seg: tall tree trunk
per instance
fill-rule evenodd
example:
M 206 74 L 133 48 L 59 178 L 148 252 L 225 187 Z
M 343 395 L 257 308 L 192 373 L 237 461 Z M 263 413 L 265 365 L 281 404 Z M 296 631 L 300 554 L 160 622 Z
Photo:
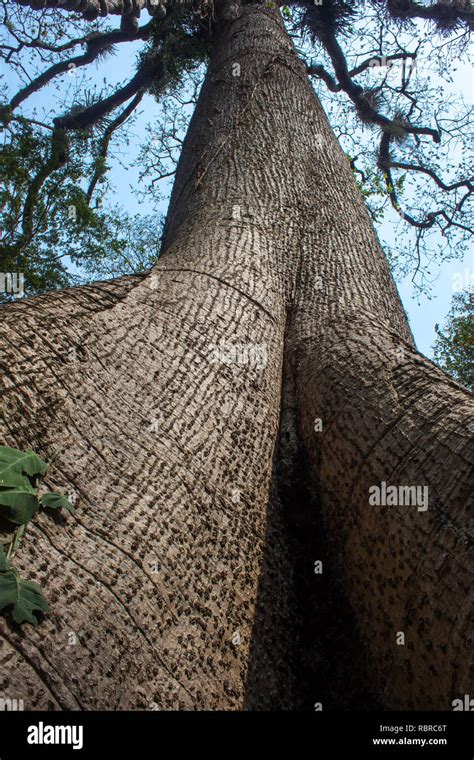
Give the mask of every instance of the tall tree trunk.
M 18 628 L 2 617 L 0 693 L 25 700 L 26 709 L 168 708 L 183 709 L 289 708 L 323 700 L 331 706 L 360 704 L 372 691 L 375 703 L 390 707 L 445 707 L 466 687 L 465 616 L 455 617 L 462 600 L 466 569 L 463 483 L 455 477 L 468 471 L 465 450 L 467 394 L 416 353 L 388 268 L 347 165 L 276 12 L 244 6 L 242 17 L 222 29 L 183 149 L 169 211 L 163 255 L 150 274 L 46 295 L 2 309 L 6 443 L 49 455 L 62 446 L 48 484 L 76 491 L 78 512 L 61 527 L 44 513 L 29 527 L 18 558 L 19 569 L 43 584 L 52 609 L 39 628 Z M 381 481 L 430 486 L 430 510 L 369 506 L 368 487 Z M 355 658 L 354 676 L 343 699 L 344 670 L 327 664 L 328 656 L 343 649 Z M 335 636 L 334 599 L 348 626 L 343 639 Z M 406 646 L 396 645 L 396 631 L 406 632 Z M 317 559 L 324 560 L 322 577 L 312 571 Z M 362 689 L 355 684 L 363 674 L 371 680 Z M 322 418 L 323 432 L 315 432 L 314 418 Z
M 20 632 L 2 618 L 2 691 L 24 699 L 28 708 L 239 708 L 244 703 L 258 583 L 267 537 L 267 508 L 279 414 L 283 339 L 294 249 L 292 213 L 294 182 L 283 182 L 297 156 L 286 123 L 288 107 L 296 120 L 300 108 L 292 71 L 278 64 L 278 54 L 287 55 L 288 42 L 273 14 L 250 13 L 219 39 L 186 141 L 172 201 L 164 256 L 150 275 L 40 297 L 4 309 L 6 442 L 52 455 L 58 445 L 63 449 L 54 467 L 54 486 L 75 488 L 78 498 L 76 515 L 63 530 L 44 514 L 28 529 L 19 560 L 20 570 L 43 583 L 52 610 L 39 628 L 24 627 Z M 281 601 L 268 622 L 271 647 L 260 646 L 264 689 L 255 684 L 246 705 L 292 704 L 290 664 L 284 650 L 291 621 L 291 568 L 276 506 L 271 521 L 275 539 L 275 564 L 282 579 Z M 241 77 L 232 77 L 231 62 L 241 60 Z M 68 646 L 70 632 L 78 636 L 78 645 Z M 239 362 L 231 361 L 237 346 Z
M 319 583 L 342 588 L 341 597 L 349 602 L 355 625 L 346 644 L 347 652 L 357 643 L 376 703 L 388 709 L 451 709 L 453 700 L 469 692 L 472 681 L 472 604 L 466 603 L 472 581 L 472 495 L 474 491 L 473 396 L 417 352 L 386 261 L 344 155 L 333 136 L 313 96 L 308 93 L 308 109 L 315 123 L 300 121 L 298 132 L 310 149 L 305 156 L 307 182 L 302 210 L 299 276 L 285 346 L 285 362 L 295 381 L 292 402 L 299 453 L 304 458 L 307 488 L 323 525 L 322 557 L 310 545 L 306 573 L 312 573 L 311 559 L 327 560 L 330 577 Z M 375 506 L 368 497 L 375 486 L 383 489 L 382 484 L 398 487 L 418 486 L 423 501 Z M 308 611 L 306 627 L 316 642 L 321 625 L 317 615 L 320 590 L 314 577 L 312 592 L 307 595 Z M 325 617 L 323 639 L 341 642 L 339 613 L 337 607 Z M 304 660 L 317 662 L 310 645 Z M 320 138 L 315 147 L 311 137 L 315 130 Z M 353 705 L 361 698 L 353 691 Z

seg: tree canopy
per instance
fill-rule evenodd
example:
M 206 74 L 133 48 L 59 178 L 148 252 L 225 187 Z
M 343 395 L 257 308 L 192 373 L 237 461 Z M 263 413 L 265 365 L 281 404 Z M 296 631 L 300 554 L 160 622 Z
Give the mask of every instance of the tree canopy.
M 171 176 L 218 26 L 240 14 L 240 2 L 202 0 L 186 3 L 151 0 L 37 0 L 17 2 L 2 0 L 5 33 L 0 49 L 9 84 L 4 83 L 0 115 L 4 134 L 1 159 L 5 185 L 2 191 L 2 270 L 25 272 L 26 291 L 32 293 L 93 277 L 137 271 L 150 266 L 159 251 L 160 214 L 141 219 L 110 202 L 109 169 L 114 156 L 125 150 L 146 93 L 160 102 L 159 119 L 150 125 L 138 159 L 149 196 L 161 199 L 160 180 Z M 456 61 L 466 60 L 474 13 L 464 0 L 426 4 L 412 0 L 325 0 L 321 2 L 290 2 L 280 6 L 282 15 L 339 138 L 376 224 L 389 213 L 395 214 L 402 228 L 394 248 L 384 245 L 396 271 L 412 274 L 421 289 L 428 287 L 433 262 L 464 254 L 472 231 L 472 177 L 469 172 L 468 145 L 470 110 L 453 96 L 444 97 L 443 78 L 449 81 Z M 92 65 L 101 68 L 123 43 L 141 43 L 135 67 L 120 84 L 90 85 L 88 71 Z M 41 105 L 44 92 L 54 93 L 54 108 L 50 97 Z M 153 227 L 159 232 L 153 238 L 148 231 Z M 141 14 L 150 17 L 140 24 Z

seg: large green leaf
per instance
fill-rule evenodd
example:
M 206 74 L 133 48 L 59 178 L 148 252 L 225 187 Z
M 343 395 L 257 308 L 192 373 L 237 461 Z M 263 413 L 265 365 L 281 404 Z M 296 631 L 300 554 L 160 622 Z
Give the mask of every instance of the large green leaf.
M 35 490 L 30 487 L 28 488 L 21 487 L 10 490 L 0 490 L 0 516 L 17 525 L 27 524 L 38 510 L 39 504 Z
M 74 515 L 75 509 L 65 495 L 57 493 L 49 492 L 42 495 L 41 500 L 41 507 L 46 508 L 57 509 L 63 507 L 69 512 Z
M 48 465 L 34 452 L 30 450 L 24 452 L 16 449 L 4 446 L 0 446 L 0 487 L 19 487 L 25 485 L 25 481 L 28 482 L 24 475 L 25 474 L 31 477 L 42 475 L 47 471 Z
M 14 620 L 18 623 L 29 622 L 35 625 L 39 622 L 34 614 L 37 611 L 48 612 L 48 604 L 39 585 L 32 581 L 25 581 L 20 578 L 16 571 L 12 569 L 0 572 L 0 610 L 8 606 L 13 605 L 12 615 Z M 2 554 L 4 559 L 3 551 L 2 547 Z

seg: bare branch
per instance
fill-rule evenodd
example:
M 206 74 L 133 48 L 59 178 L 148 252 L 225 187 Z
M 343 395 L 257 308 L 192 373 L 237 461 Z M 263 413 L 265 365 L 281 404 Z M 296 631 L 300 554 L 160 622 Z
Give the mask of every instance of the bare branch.
M 338 83 L 336 81 L 332 75 L 321 65 L 315 64 L 307 67 L 307 73 L 323 80 L 329 89 L 333 92 L 339 92 L 342 90 L 342 86 Z
M 387 131 L 398 131 L 400 124 L 379 113 L 366 96 L 362 87 L 354 82 L 349 71 L 344 53 L 338 42 L 334 33 L 328 29 L 322 41 L 331 60 L 340 86 L 349 96 L 356 107 L 359 115 L 363 120 L 377 124 Z M 425 127 L 417 127 L 405 122 L 402 129 L 407 133 L 419 135 L 423 134 L 430 135 L 436 143 L 440 143 L 440 135 L 438 131 Z
M 121 31 L 117 30 L 99 35 L 94 35 L 84 40 L 87 47 L 86 52 L 82 55 L 73 57 L 54 64 L 17 93 L 10 101 L 10 106 L 13 111 L 16 108 L 32 94 L 46 85 L 55 77 L 71 69 L 71 67 L 76 68 L 84 66 L 94 61 L 101 53 L 112 45 L 118 43 L 130 41 L 139 38 L 145 38 L 149 34 L 152 22 L 150 22 L 146 25 L 144 25 L 138 34 L 127 34 Z
M 103 165 L 107 156 L 109 145 L 114 132 L 125 122 L 137 107 L 141 101 L 143 96 L 143 91 L 140 91 L 129 104 L 114 120 L 105 130 L 101 142 L 99 153 L 96 162 L 95 170 L 87 191 L 87 198 L 89 204 L 90 202 L 98 181 L 104 173 L 104 169 Z
M 453 225 L 468 232 L 473 232 L 470 228 L 455 220 L 456 213 L 461 212 L 463 204 L 471 195 L 473 191 L 472 183 L 467 180 L 448 186 L 443 183 L 434 172 L 424 167 L 420 167 L 400 162 L 392 162 L 390 154 L 390 144 L 392 139 L 390 135 L 384 134 L 381 140 L 379 152 L 379 167 L 383 172 L 388 195 L 392 205 L 399 215 L 412 226 L 422 230 L 432 228 L 438 217 L 444 218 L 447 223 L 443 228 L 443 232 Z M 424 220 L 417 220 L 405 211 L 404 213 L 401 209 L 391 171 L 390 169 L 398 164 L 398 168 L 404 168 L 410 170 L 417 170 L 428 175 L 434 179 L 437 184 L 445 190 L 452 190 L 465 185 L 468 191 L 454 209 L 450 217 L 444 209 L 426 213 Z
M 474 178 L 471 180 L 462 180 L 448 185 L 443 182 L 434 171 L 421 165 L 395 161 L 390 160 L 390 167 L 423 173 L 431 177 L 441 189 L 447 192 L 457 189 L 463 186 L 467 187 L 471 192 L 474 191 L 474 185 L 473 187 Z

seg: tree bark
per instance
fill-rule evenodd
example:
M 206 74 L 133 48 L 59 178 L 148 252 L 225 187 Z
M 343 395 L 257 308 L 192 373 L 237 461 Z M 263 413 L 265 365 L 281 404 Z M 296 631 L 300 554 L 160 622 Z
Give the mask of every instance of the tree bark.
M 25 709 L 290 709 L 323 701 L 325 706 L 446 707 L 467 684 L 465 615 L 455 618 L 466 581 L 464 497 L 468 488 L 455 475 L 467 473 L 466 438 L 468 394 L 417 354 L 388 267 L 346 162 L 276 11 L 244 5 L 241 17 L 221 29 L 181 156 L 166 227 L 163 254 L 154 269 L 144 275 L 49 294 L 3 308 L 1 325 L 6 443 L 50 456 L 61 446 L 48 485 L 78 493 L 77 513 L 62 524 L 43 513 L 28 528 L 17 562 L 21 572 L 43 584 L 52 609 L 38 628 L 16 626 L 0 618 L 0 694 L 25 700 Z M 411 508 L 368 506 L 368 487 L 381 481 L 428 484 L 434 500 L 427 513 Z M 355 660 L 351 679 L 346 676 L 347 652 Z M 406 632 L 406 646 L 396 646 L 396 631 Z M 314 575 L 314 561 L 323 559 L 323 576 Z M 393 349 L 402 346 L 404 361 L 395 363 Z M 346 626 L 338 633 L 334 603 Z M 322 418 L 323 432 L 314 430 L 314 417 Z
M 171 209 L 164 255 L 149 275 L 42 296 L 5 308 L 2 323 L 5 369 L 6 443 L 31 448 L 49 457 L 61 445 L 49 485 L 77 490 L 77 513 L 62 529 L 44 514 L 29 527 L 18 561 L 20 571 L 43 584 L 52 610 L 40 627 L 17 630 L 4 617 L 1 621 L 3 660 L 1 692 L 17 694 L 31 708 L 234 708 L 291 703 L 291 670 L 283 652 L 290 619 L 290 563 L 280 530 L 275 530 L 282 599 L 272 613 L 271 649 L 261 649 L 265 688 L 244 697 L 259 576 L 266 543 L 268 497 L 278 423 L 283 341 L 293 245 L 290 183 L 284 189 L 280 163 L 290 141 L 282 106 L 291 108 L 295 119 L 300 106 L 290 70 L 273 62 L 288 42 L 274 14 L 248 14 L 247 27 L 222 30 L 186 141 Z M 232 77 L 231 61 L 242 61 L 242 77 Z M 230 363 L 226 357 L 237 344 L 241 361 Z M 69 633 L 77 634 L 78 644 L 68 647 Z
M 285 360 L 295 379 L 294 403 L 297 435 L 306 465 L 308 489 L 320 513 L 325 544 L 321 552 L 329 563 L 329 585 L 341 585 L 342 598 L 348 600 L 354 619 L 354 630 L 349 638 L 356 638 L 375 703 L 389 709 L 452 709 L 452 701 L 469 692 L 472 675 L 472 604 L 468 604 L 473 566 L 472 543 L 472 505 L 474 462 L 472 395 L 417 352 L 386 261 L 361 198 L 353 182 L 348 162 L 326 125 L 320 109 L 314 109 L 319 143 L 305 159 L 309 170 L 303 214 L 299 278 L 287 334 Z M 397 487 L 416 486 L 427 489 L 427 504 L 370 505 L 370 489 L 383 483 Z M 308 627 L 317 639 L 318 587 L 308 597 Z M 338 639 L 338 610 L 329 610 L 324 637 Z M 303 142 L 311 144 L 310 128 Z M 361 698 L 354 692 L 353 704 Z

